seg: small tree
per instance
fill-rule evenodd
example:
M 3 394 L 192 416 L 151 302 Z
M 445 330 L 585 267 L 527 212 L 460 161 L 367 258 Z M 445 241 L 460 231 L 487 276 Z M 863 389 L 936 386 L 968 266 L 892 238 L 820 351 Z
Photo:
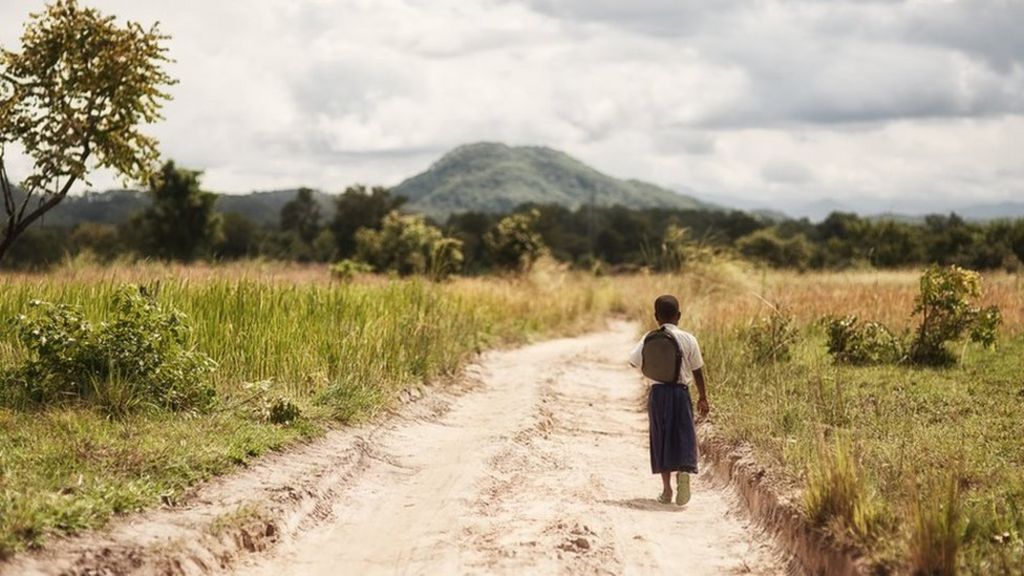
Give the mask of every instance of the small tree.
M 6 217 L 0 236 L 0 259 L 29 226 L 62 201 L 76 183 L 83 181 L 94 168 L 108 168 L 130 180 L 146 181 L 158 157 L 157 140 L 140 132 L 139 126 L 161 119 L 159 111 L 169 96 L 163 89 L 176 82 L 162 69 L 168 61 L 163 43 L 167 38 L 155 25 L 147 29 L 131 21 L 123 27 L 94 9 L 80 8 L 75 0 L 58 0 L 30 18 L 21 39 L 20 53 L 0 48 L 0 185 Z M 18 143 L 34 165 L 18 191 L 10 181 L 3 158 L 8 145 Z
M 427 274 L 437 281 L 460 269 L 462 263 L 461 242 L 456 239 L 444 237 L 441 230 L 427 223 L 422 215 L 404 215 L 393 211 L 385 217 L 380 230 L 365 228 L 356 233 L 357 254 L 360 259 L 370 264 L 378 271 L 396 272 L 400 275 Z
M 540 215 L 536 209 L 528 212 L 509 215 L 501 220 L 486 233 L 485 240 L 492 262 L 499 268 L 516 271 L 529 271 L 537 260 L 546 250 L 542 237 L 535 228 Z
M 938 365 L 950 363 L 955 359 L 946 347 L 946 342 L 958 340 L 967 334 L 972 341 L 988 346 L 994 345 L 1002 315 L 997 307 L 978 308 L 970 302 L 982 295 L 982 282 L 979 273 L 955 266 L 943 267 L 931 266 L 922 275 L 920 281 L 920 292 L 915 301 L 914 314 L 922 316 L 910 348 L 910 359 L 916 363 Z
M 151 182 L 152 206 L 143 213 L 139 222 L 148 253 L 161 258 L 190 261 L 198 257 L 222 239 L 222 220 L 220 215 L 215 213 L 216 194 L 199 189 L 201 172 L 178 168 L 169 160 Z

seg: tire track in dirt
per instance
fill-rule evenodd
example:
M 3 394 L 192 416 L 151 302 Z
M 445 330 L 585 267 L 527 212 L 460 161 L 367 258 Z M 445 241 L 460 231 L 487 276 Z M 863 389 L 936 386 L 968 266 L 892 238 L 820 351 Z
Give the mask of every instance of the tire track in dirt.
M 624 358 L 637 333 L 635 325 L 619 322 L 602 332 L 487 354 L 472 371 L 481 382 L 473 391 L 451 400 L 449 409 L 432 418 L 401 419 L 377 429 L 368 443 L 366 464 L 339 489 L 322 520 L 265 552 L 250 556 L 236 568 L 237 575 L 336 574 L 542 573 L 547 574 L 778 574 L 790 572 L 788 559 L 743 513 L 732 489 L 703 474 L 694 479 L 692 503 L 681 509 L 653 501 L 661 483 L 649 473 L 646 432 L 639 377 L 626 366 Z

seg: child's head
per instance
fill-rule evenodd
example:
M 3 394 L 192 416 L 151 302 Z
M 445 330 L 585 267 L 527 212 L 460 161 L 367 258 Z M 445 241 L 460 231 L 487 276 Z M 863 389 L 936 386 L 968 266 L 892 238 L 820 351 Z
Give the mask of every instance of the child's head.
M 673 295 L 662 295 L 657 298 L 654 303 L 655 317 L 659 324 L 663 324 L 667 323 L 674 324 L 678 323 L 681 315 L 678 301 Z

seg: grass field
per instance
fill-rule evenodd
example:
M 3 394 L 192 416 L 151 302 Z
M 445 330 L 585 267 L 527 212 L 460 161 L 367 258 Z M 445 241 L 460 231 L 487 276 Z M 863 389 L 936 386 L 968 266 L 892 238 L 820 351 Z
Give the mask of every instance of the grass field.
M 187 486 L 296 439 L 313 435 L 327 426 L 362 419 L 393 403 L 401 388 L 452 376 L 474 353 L 487 348 L 581 329 L 594 318 L 605 318 L 618 304 L 609 282 L 591 282 L 549 268 L 524 279 L 462 280 L 440 285 L 414 280 L 369 279 L 353 284 L 333 283 L 324 270 L 246 266 L 221 269 L 185 269 L 153 265 L 136 269 L 66 269 L 49 276 L 11 276 L 0 281 L 0 367 L 11 367 L 26 355 L 10 321 L 32 298 L 78 305 L 94 321 L 109 317 L 112 294 L 122 281 L 142 282 L 156 291 L 158 300 L 186 312 L 193 327 L 192 343 L 219 363 L 213 375 L 219 401 L 209 413 L 183 415 L 152 411 L 114 418 L 99 410 L 74 404 L 44 408 L 16 409 L 0 407 L 0 555 L 43 542 L 47 535 L 101 525 L 110 515 L 176 499 Z M 289 398 L 301 407 L 305 416 L 291 426 L 270 425 L 252 417 L 245 383 L 269 381 L 272 392 Z
M 194 325 L 194 344 L 219 362 L 214 377 L 221 400 L 211 413 L 187 417 L 154 411 L 115 419 L 90 408 L 68 406 L 29 411 L 0 408 L 0 553 L 41 542 L 48 534 L 99 525 L 112 514 L 174 499 L 192 483 L 336 423 L 367 417 L 392 402 L 400 388 L 452 375 L 477 350 L 543 336 L 580 332 L 614 313 L 649 321 L 651 299 L 663 292 L 678 293 L 683 304 L 683 326 L 696 334 L 704 347 L 715 428 L 729 441 L 750 443 L 778 483 L 807 493 L 807 515 L 842 542 L 866 551 L 880 571 L 948 573 L 951 563 L 928 564 L 950 554 L 963 574 L 1019 573 L 1024 561 L 1024 373 L 1024 287 L 1016 275 L 987 276 L 984 303 L 1000 305 L 1005 320 L 997 350 L 956 346 L 957 365 L 947 368 L 836 366 L 827 354 L 821 315 L 846 313 L 881 320 L 896 330 L 910 329 L 918 272 L 761 273 L 730 264 L 676 276 L 589 277 L 543 267 L 528 278 L 459 279 L 443 285 L 369 277 L 352 284 L 334 284 L 322 269 L 247 265 L 224 267 L 67 268 L 48 276 L 10 276 L 0 282 L 0 317 L 9 318 L 33 298 L 80 303 L 93 319 L 105 316 L 111 291 L 121 282 L 159 283 L 159 299 L 188 313 Z M 791 312 L 800 334 L 789 362 L 761 365 L 751 359 L 742 331 L 777 304 Z M 246 397 L 243 383 L 263 380 L 301 405 L 304 417 L 289 427 L 263 423 L 234 406 Z M 9 328 L 0 329 L 0 367 L 14 364 L 23 354 Z
M 818 320 L 824 314 L 854 314 L 883 321 L 895 329 L 911 329 L 917 272 L 826 274 L 772 274 L 735 284 L 734 298 L 714 298 L 694 303 L 697 313 L 693 329 L 702 339 L 710 377 L 715 427 L 728 441 L 749 443 L 781 482 L 819 496 L 823 493 L 844 501 L 808 504 L 808 513 L 839 541 L 867 550 L 880 571 L 950 573 L 940 557 L 951 547 L 956 548 L 956 564 L 962 574 L 1020 574 L 1024 568 L 1024 382 L 1024 288 L 1017 276 L 993 275 L 986 279 L 985 302 L 1001 306 L 1005 320 L 998 349 L 985 350 L 976 345 L 956 349 L 960 364 L 947 368 L 917 368 L 905 366 L 858 367 L 834 364 L 827 353 L 826 336 Z M 753 360 L 741 332 L 751 321 L 770 312 L 769 303 L 780 305 L 794 315 L 800 333 L 790 361 L 761 366 Z

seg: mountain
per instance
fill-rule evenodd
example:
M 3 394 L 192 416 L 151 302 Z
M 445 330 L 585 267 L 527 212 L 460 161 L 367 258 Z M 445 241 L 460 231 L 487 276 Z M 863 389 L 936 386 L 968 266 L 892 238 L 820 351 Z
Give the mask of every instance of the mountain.
M 1024 217 L 1024 202 L 1015 202 L 1010 201 L 1001 203 L 985 204 L 976 204 L 964 207 L 956 212 L 966 219 L 973 220 L 982 220 L 1011 219 Z
M 261 225 L 277 226 L 280 220 L 280 212 L 284 205 L 295 198 L 297 194 L 297 189 L 263 192 L 255 192 L 244 195 L 220 195 L 216 207 L 219 212 L 226 213 L 237 213 Z M 314 189 L 313 195 L 314 199 L 320 207 L 321 223 L 329 223 L 333 217 L 335 209 L 334 196 Z
M 716 209 L 720 207 L 645 182 L 618 179 L 605 175 L 562 152 L 545 147 L 513 147 L 496 143 L 478 143 L 458 147 L 433 164 L 427 171 L 406 180 L 393 189 L 393 193 L 409 198 L 407 208 L 442 220 L 450 214 L 469 211 L 497 213 L 507 212 L 524 203 L 555 203 L 574 209 L 592 202 L 606 206 L 618 204 L 629 207 L 665 207 L 683 209 Z

